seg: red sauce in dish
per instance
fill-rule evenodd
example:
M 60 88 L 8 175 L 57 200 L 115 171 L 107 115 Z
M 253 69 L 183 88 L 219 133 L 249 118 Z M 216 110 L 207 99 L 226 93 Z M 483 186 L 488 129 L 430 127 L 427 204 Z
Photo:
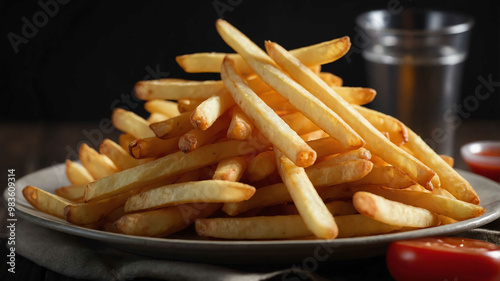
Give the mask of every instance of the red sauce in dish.
M 500 166 L 492 166 L 491 164 L 479 162 L 477 161 L 466 161 L 470 168 L 473 172 L 481 175 L 491 179 L 495 181 L 500 182 Z M 477 154 L 483 156 L 500 157 L 500 149 L 485 149 L 475 154 Z

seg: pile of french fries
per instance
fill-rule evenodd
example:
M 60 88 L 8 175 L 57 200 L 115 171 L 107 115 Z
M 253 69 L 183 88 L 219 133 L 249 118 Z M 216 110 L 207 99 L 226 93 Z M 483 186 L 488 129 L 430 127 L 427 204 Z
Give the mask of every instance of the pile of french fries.
M 469 183 L 454 170 L 452 157 L 438 155 L 416 134 L 396 119 L 362 106 L 373 100 L 376 94 L 373 89 L 342 86 L 342 79 L 333 74 L 321 71 L 321 65 L 333 62 L 346 54 L 350 46 L 349 38 L 345 37 L 290 51 L 273 42 L 265 41 L 266 52 L 226 21 L 218 19 L 215 26 L 222 39 L 238 54 L 198 53 L 179 56 L 176 61 L 187 73 L 220 72 L 221 81 L 190 81 L 175 79 L 140 81 L 134 86 L 137 97 L 147 101 L 144 108 L 151 114 L 147 120 L 127 110 L 115 109 L 112 116 L 113 125 L 123 132 L 117 143 L 109 139 L 103 141 L 98 152 L 85 144 L 80 147 L 79 156 L 81 163 L 66 160 L 66 172 L 71 185 L 58 188 L 53 195 L 32 185 L 23 189 L 24 196 L 35 208 L 81 226 L 138 236 L 163 237 L 194 225 L 198 236 L 228 239 L 327 239 L 370 235 L 432 227 L 477 217 L 484 213 L 477 195 Z

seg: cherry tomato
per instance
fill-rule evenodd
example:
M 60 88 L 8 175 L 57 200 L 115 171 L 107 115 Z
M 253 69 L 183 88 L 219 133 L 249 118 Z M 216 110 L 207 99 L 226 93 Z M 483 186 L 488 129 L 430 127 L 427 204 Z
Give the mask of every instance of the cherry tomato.
M 388 269 L 393 278 L 399 281 L 425 280 L 428 281 L 437 280 L 442 281 L 446 280 L 451 281 L 474 280 L 474 281 L 491 280 L 500 280 L 500 247 L 494 244 L 483 241 L 471 239 L 455 237 L 432 237 L 409 240 L 404 240 L 392 242 L 387 249 L 386 260 Z

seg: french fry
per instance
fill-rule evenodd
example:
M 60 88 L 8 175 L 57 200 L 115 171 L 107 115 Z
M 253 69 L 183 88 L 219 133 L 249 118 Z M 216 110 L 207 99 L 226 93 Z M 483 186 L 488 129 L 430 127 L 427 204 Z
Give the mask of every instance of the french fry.
M 367 175 L 372 169 L 373 165 L 371 161 L 359 159 L 361 160 L 353 160 L 344 162 L 339 164 L 327 165 L 328 164 L 318 166 L 314 165 L 306 169 L 307 176 L 311 179 L 312 183 L 317 187 L 321 187 L 335 185 L 344 183 L 353 182 L 361 179 Z
M 229 215 L 234 216 L 249 210 L 259 208 L 276 205 L 293 201 L 284 183 L 278 183 L 271 185 L 265 186 L 257 189 L 253 196 L 249 199 L 245 201 L 233 203 L 225 203 L 222 210 Z
M 320 72 L 318 75 L 320 79 L 321 79 L 331 87 L 340 87 L 343 85 L 343 81 L 340 77 L 328 72 Z
M 285 239 L 307 237 L 312 235 L 301 217 L 297 215 L 290 215 L 288 216 L 264 216 L 241 218 L 223 218 L 201 219 L 196 220 L 195 226 L 198 235 L 202 236 L 229 239 Z M 401 228 L 401 226 L 388 225 L 361 215 L 346 215 L 335 217 L 335 219 L 338 223 L 339 231 L 339 238 L 362 236 L 387 233 Z
M 372 169 L 366 176 L 359 180 L 349 183 L 355 185 L 379 185 L 389 187 L 395 189 L 400 189 L 408 187 L 415 184 L 414 180 L 409 177 L 409 176 L 393 166 L 384 166 L 374 165 Z
M 57 195 L 65 199 L 78 203 L 83 202 L 84 190 L 85 192 L 86 185 L 81 185 L 77 186 L 64 186 L 56 189 L 55 191 L 56 195 Z
M 343 152 L 347 151 L 345 149 L 338 141 L 331 137 L 326 137 L 320 139 L 309 141 L 307 143 L 312 149 L 316 151 L 318 158 L 323 157 L 334 154 Z
M 139 160 L 135 159 L 129 155 L 129 153 L 119 145 L 109 139 L 105 139 L 100 146 L 100 152 L 108 157 L 116 166 L 118 169 L 123 170 L 128 169 L 147 162 L 150 159 Z M 83 185 L 90 183 L 88 182 Z
M 408 142 L 409 136 L 408 130 L 405 125 L 398 120 L 391 116 L 360 106 L 354 106 L 355 109 L 364 117 L 377 129 L 382 132 L 387 132 L 391 141 L 397 145 L 400 146 Z
M 436 187 L 438 188 L 434 188 L 432 191 L 433 194 L 438 195 L 444 196 L 449 198 L 456 199 L 450 192 L 445 189 L 441 187 Z
M 304 169 L 295 165 L 292 161 L 282 154 L 282 152 L 276 149 L 275 152 L 277 164 L 276 165 L 283 181 L 308 229 L 317 237 L 327 239 L 334 239 L 338 234 L 338 229 L 333 217 L 324 204 L 307 175 Z
M 292 105 L 284 98 L 280 95 L 274 91 L 270 91 L 262 94 L 259 96 L 266 104 L 280 115 L 283 115 L 280 113 L 292 113 L 297 111 L 297 109 Z
M 227 128 L 230 121 L 229 116 L 222 116 L 211 126 L 206 130 L 204 131 L 196 129 L 192 129 L 180 137 L 178 144 L 178 148 L 185 153 L 187 153 L 203 145 L 212 141 L 216 138 L 219 133 Z
M 209 165 L 220 161 L 224 159 L 245 154 L 254 153 L 258 151 L 258 147 L 247 142 L 235 141 L 227 141 L 206 145 L 197 149 L 190 153 L 186 154 L 180 151 L 163 157 L 153 161 L 114 174 L 108 177 L 102 178 L 87 185 L 85 192 L 85 202 L 102 199 L 165 179 L 169 177 L 177 175 Z
M 130 155 L 137 160 L 137 159 L 158 158 L 177 151 L 179 150 L 178 145 L 180 137 L 176 137 L 169 139 L 161 139 L 154 137 L 148 137 L 150 138 L 137 139 L 130 143 L 128 150 Z
M 161 99 L 206 99 L 214 95 L 224 88 L 222 81 L 180 81 L 177 79 L 172 80 L 167 78 L 165 79 L 142 81 L 137 82 L 134 88 L 136 96 L 140 99 L 144 100 Z
M 39 210 L 43 212 L 60 218 L 65 220 L 64 208 L 72 203 L 61 197 L 45 191 L 34 186 L 28 185 L 22 191 L 23 195 L 28 202 L 34 207 Z
M 454 165 L 454 158 L 450 156 L 446 155 L 440 155 L 441 158 L 451 167 L 455 166 Z
M 398 202 L 392 201 L 368 192 L 359 191 L 354 194 L 353 199 L 353 203 L 358 212 L 368 217 L 387 224 L 400 226 L 424 228 L 438 225 L 439 221 L 438 217 L 433 213 L 425 209 L 411 206 Z
M 281 150 L 295 163 L 300 166 L 306 167 L 312 165 L 316 159 L 316 154 L 298 135 L 295 131 L 294 131 L 248 87 L 242 78 L 237 73 L 231 60 L 224 60 L 221 73 L 221 76 L 227 88 L 238 105 L 253 122 L 256 128 L 271 142 Z
M 155 136 L 154 132 L 149 128 L 149 124 L 146 120 L 134 113 L 120 108 L 115 108 L 112 115 L 112 122 L 115 127 L 119 130 L 129 134 L 137 138 L 142 138 L 151 137 Z
M 283 115 L 281 117 L 285 123 L 287 123 L 293 131 L 294 130 L 297 134 L 301 135 L 315 131 L 321 130 L 321 128 L 319 127 L 313 122 L 309 119 L 304 116 L 301 112 L 294 112 L 289 114 Z
M 221 204 L 213 203 L 209 204 L 186 204 L 137 213 L 127 214 L 118 219 L 114 224 L 114 226 L 118 232 L 126 234 L 138 236 L 161 237 L 177 232 L 186 228 L 193 223 L 196 219 L 208 217 L 221 207 Z
M 153 112 L 155 113 L 151 113 L 149 117 L 146 120 L 147 122 L 151 124 L 151 123 L 155 123 L 167 120 L 169 117 L 160 113 L 159 113 Z
M 119 144 L 123 149 L 128 150 L 128 147 L 130 143 L 136 139 L 136 138 L 129 134 L 125 133 L 121 134 L 120 133 L 119 140 Z
M 404 145 L 407 147 L 414 153 L 415 157 L 433 169 L 438 176 L 441 182 L 441 187 L 445 189 L 458 199 L 461 200 L 478 205 L 480 200 L 477 194 L 468 181 L 466 180 L 456 171 L 449 165 L 434 151 L 414 132 L 408 128 L 409 136 L 409 141 Z
M 180 113 L 188 112 L 192 112 L 198 105 L 206 99 L 180 99 L 178 100 L 177 101 L 178 105 L 178 109 Z
M 410 155 L 392 143 L 349 104 L 334 91 L 323 81 L 281 47 L 275 44 L 267 44 L 269 53 L 278 64 L 293 78 L 322 101 L 326 105 L 333 110 L 358 133 L 366 141 L 366 148 L 386 161 L 409 175 L 417 182 L 423 186 L 432 189 L 430 182 L 436 173 L 416 158 Z
M 193 128 L 190 121 L 191 112 L 184 112 L 177 116 L 160 122 L 150 124 L 149 126 L 156 136 L 157 137 L 163 139 L 169 139 L 175 137 L 181 136 L 189 131 Z
M 371 153 L 367 150 L 363 148 L 358 149 L 340 153 L 333 155 L 327 159 L 323 161 L 312 166 L 310 167 L 317 167 L 315 168 L 337 165 L 335 164 L 340 164 L 343 162 L 354 160 L 370 160 L 371 158 Z
M 105 217 L 108 214 L 118 207 L 124 204 L 127 199 L 131 196 L 133 191 L 129 191 L 115 196 L 98 201 L 88 203 L 70 204 L 64 208 L 64 212 L 65 218 L 68 222 L 79 225 L 83 225 L 96 223 L 102 221 Z
M 174 182 L 177 183 L 183 183 L 192 181 L 196 181 L 200 179 L 202 175 L 202 169 L 196 169 L 198 170 L 193 170 L 185 173 Z
M 150 190 L 136 195 L 129 198 L 125 204 L 124 211 L 128 212 L 166 207 L 188 203 L 214 203 L 237 202 L 249 199 L 255 193 L 255 188 L 249 185 L 237 182 L 214 180 L 190 182 L 168 185 Z
M 228 239 L 284 239 L 304 237 L 314 235 L 306 226 L 303 220 L 299 215 L 295 216 L 264 216 L 240 218 L 223 218 L 201 219 L 197 219 L 195 223 L 196 233 L 201 236 Z
M 229 92 L 225 88 L 215 95 L 209 98 L 202 102 L 195 108 L 190 117 L 191 124 L 194 128 L 202 130 L 206 130 L 223 114 L 232 107 L 235 103 Z
M 86 169 L 92 176 L 96 180 L 101 178 L 106 177 L 115 173 L 119 171 L 116 167 L 107 156 L 99 154 L 99 153 L 85 143 L 80 146 L 79 153 L 79 157 L 82 164 Z
M 273 151 L 265 151 L 260 153 L 250 160 L 248 164 L 247 168 L 245 172 L 245 178 L 252 182 L 256 182 L 262 180 L 272 174 L 276 169 L 275 157 Z
M 342 57 L 349 49 L 351 44 L 348 36 L 344 37 L 293 50 L 290 52 L 306 65 L 311 66 L 315 66 L 330 63 Z M 215 53 L 195 53 L 176 57 L 177 63 L 182 67 L 184 71 L 193 73 L 202 72 L 220 72 L 220 66 L 223 60 L 226 55 L 235 61 L 236 69 L 244 76 L 254 73 L 252 71 L 241 57 L 237 54 Z
M 213 177 L 214 180 L 220 180 L 231 181 L 236 182 L 240 180 L 244 172 L 247 165 L 246 157 L 233 157 L 231 158 L 225 159 L 218 163 L 218 164 Z
M 374 99 L 376 95 L 376 91 L 374 89 L 357 87 L 331 87 L 337 93 L 345 100 L 349 103 L 355 105 L 364 105 L 370 103 Z
M 66 164 L 65 167 L 66 175 L 71 184 L 75 186 L 81 185 L 85 185 L 93 181 L 94 181 L 94 179 L 90 173 L 80 164 L 76 162 L 74 162 L 68 159 L 65 164 Z
M 179 115 L 180 113 L 178 109 L 178 103 L 170 101 L 168 101 L 160 99 L 154 99 L 156 100 L 151 100 L 147 101 L 144 105 L 144 108 L 150 113 L 158 113 L 162 114 L 168 118 L 171 118 Z
M 318 131 L 314 131 L 304 134 L 300 135 L 300 136 L 304 141 L 309 142 L 315 140 L 321 139 L 322 138 L 329 137 L 329 135 L 322 130 L 316 130 Z
M 250 139 L 253 133 L 254 126 L 249 118 L 239 107 L 235 106 L 233 109 L 231 120 L 229 127 L 227 131 L 227 136 L 229 139 L 242 140 L 246 140 Z
M 413 206 L 422 208 L 438 214 L 446 216 L 459 221 L 479 216 L 486 212 L 484 208 L 480 206 L 462 201 L 427 192 L 404 190 L 396 190 L 380 187 L 370 187 L 365 190 L 371 193 L 378 195 L 390 200 Z
M 339 216 L 350 215 L 357 214 L 358 213 L 351 202 L 343 201 L 337 200 L 339 201 L 333 201 L 326 203 L 325 204 L 325 205 L 332 215 L 336 218 Z M 277 205 L 285 208 L 281 209 L 287 214 L 285 215 L 297 215 L 299 214 L 295 206 L 293 205 L 287 204 L 283 204 L 281 205 Z

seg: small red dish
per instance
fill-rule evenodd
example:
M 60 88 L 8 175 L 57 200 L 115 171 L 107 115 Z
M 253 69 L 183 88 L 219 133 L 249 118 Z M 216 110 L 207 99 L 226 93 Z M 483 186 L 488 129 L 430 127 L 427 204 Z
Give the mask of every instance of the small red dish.
M 461 147 L 461 154 L 464 160 L 468 165 L 473 172 L 481 175 L 491 179 L 495 181 L 500 182 L 500 141 L 479 141 L 475 142 L 469 143 Z

